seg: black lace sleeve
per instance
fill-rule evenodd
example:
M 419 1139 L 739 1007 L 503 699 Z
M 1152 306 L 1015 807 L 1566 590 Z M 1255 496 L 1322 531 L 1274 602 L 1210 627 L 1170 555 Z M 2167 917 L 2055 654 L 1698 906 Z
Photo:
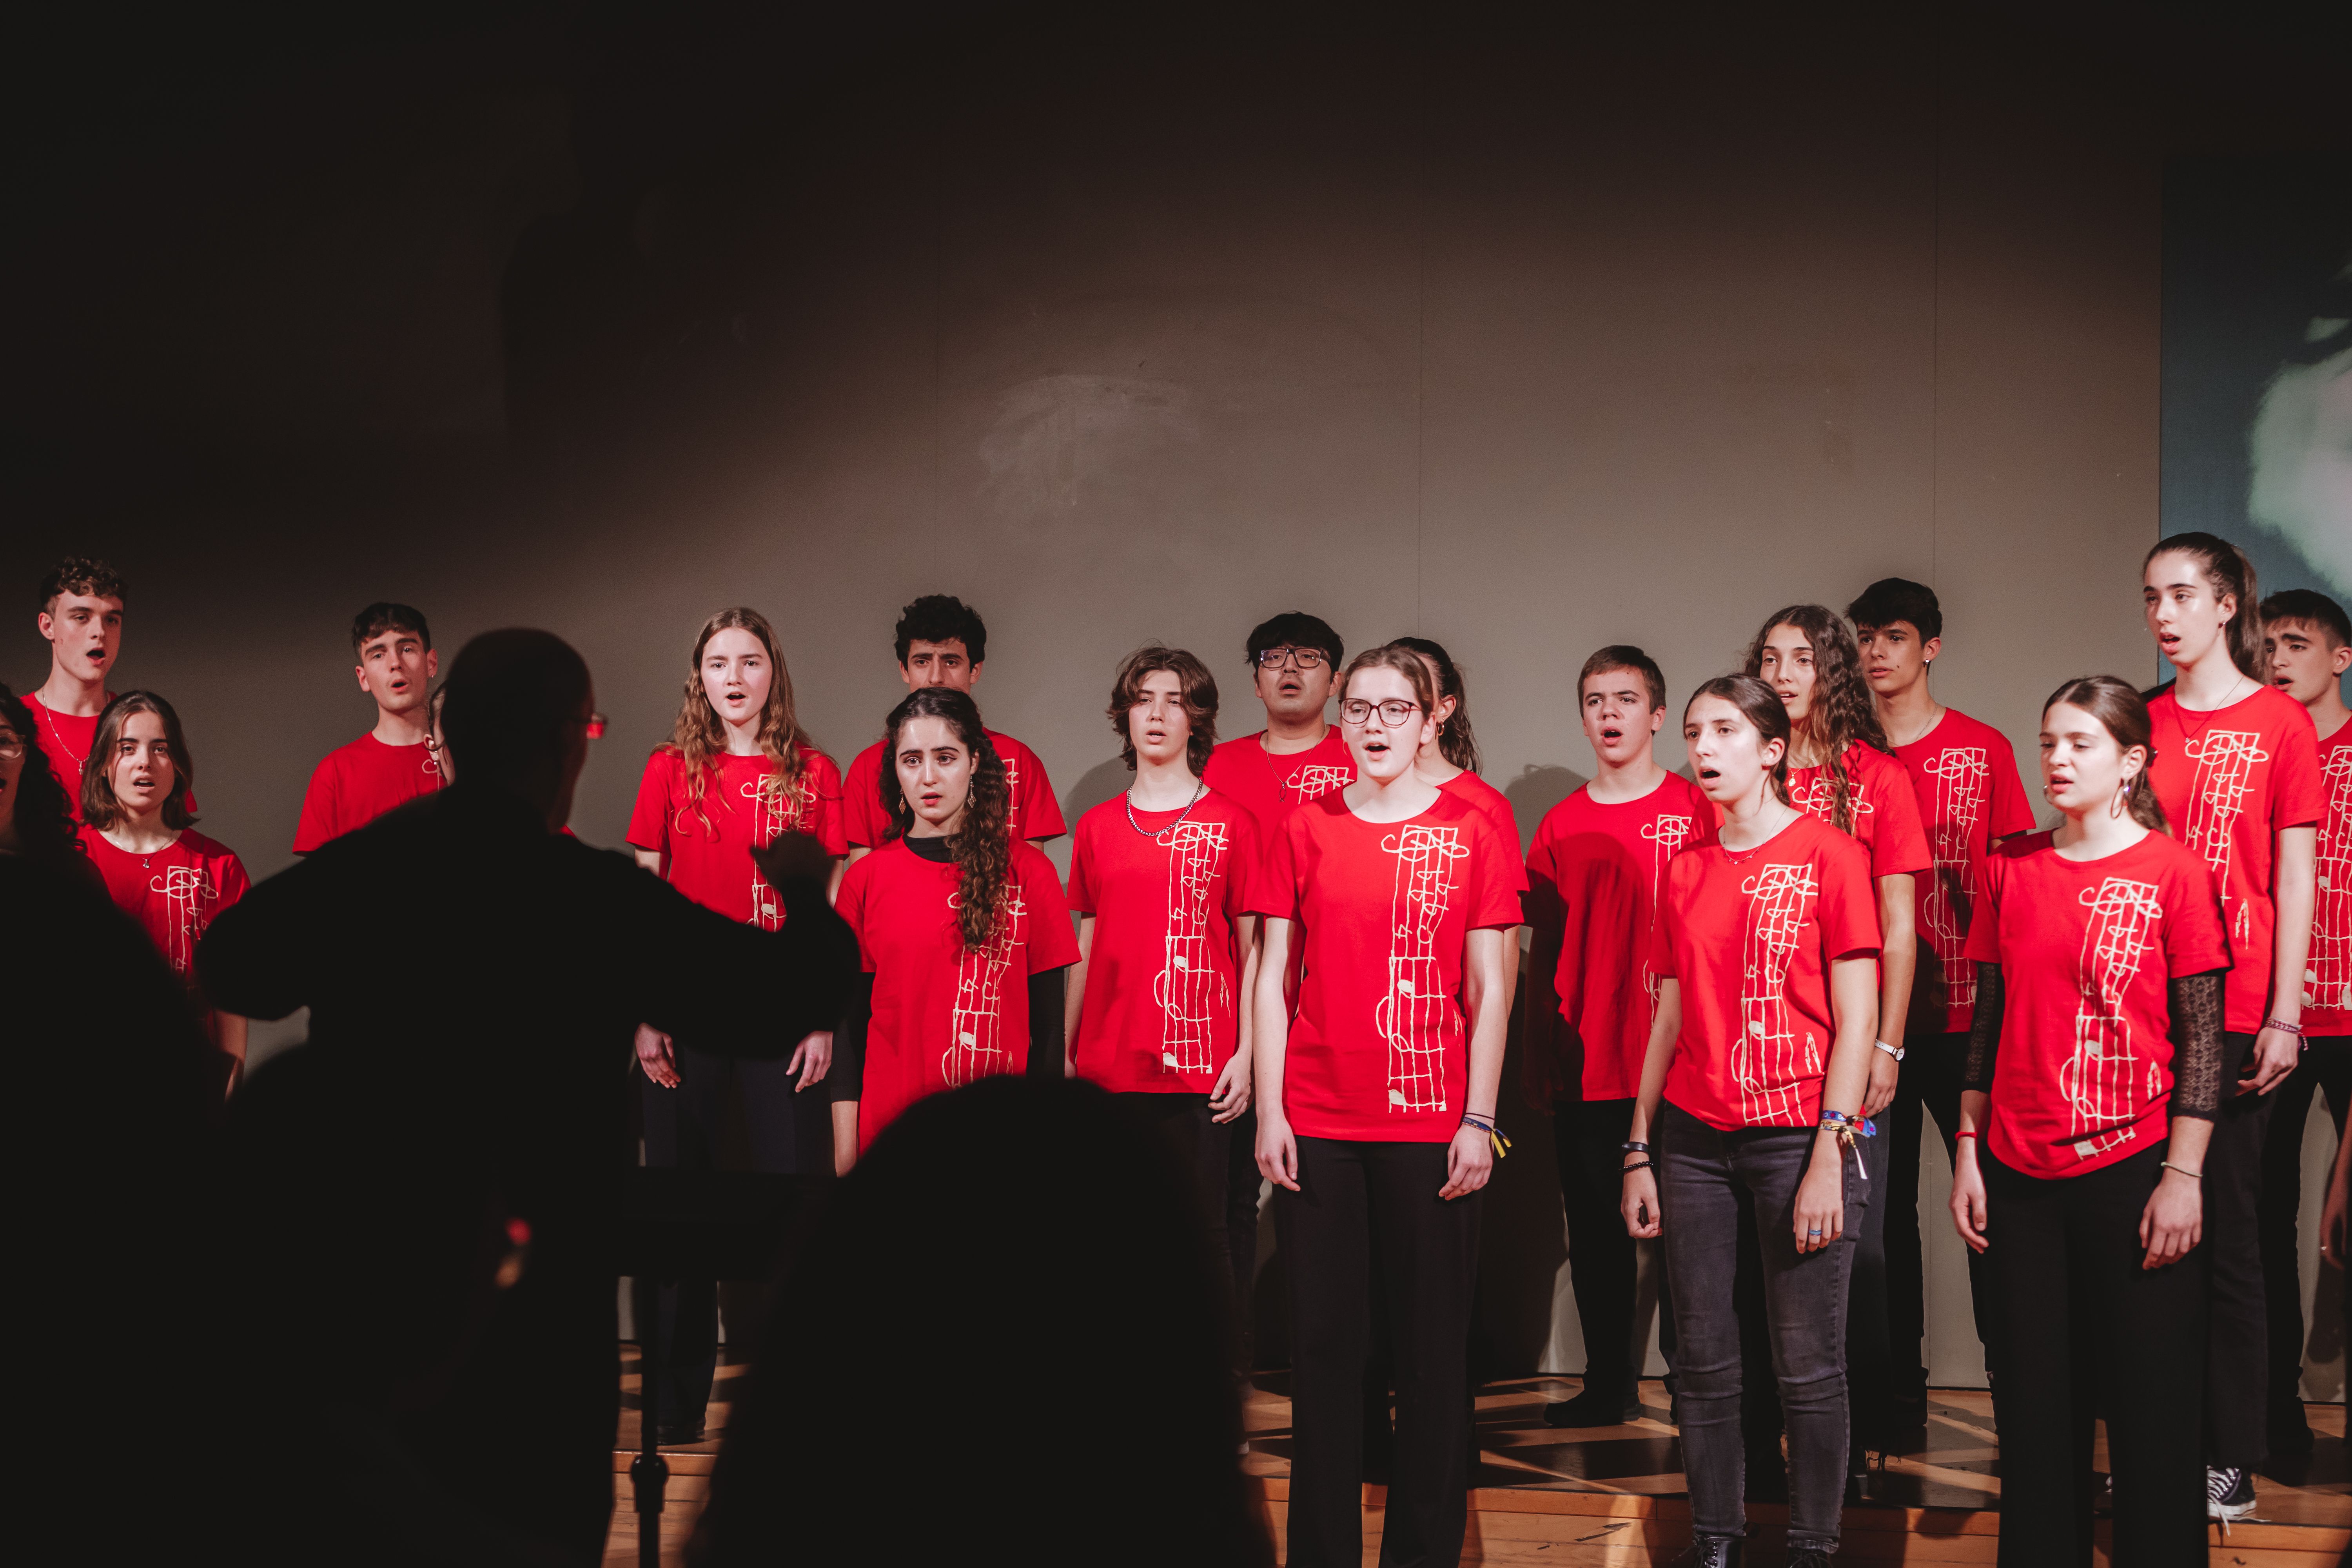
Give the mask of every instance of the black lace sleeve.
M 1991 1088 L 2005 1004 L 2005 989 L 2001 967 L 1997 963 L 1977 963 L 1975 968 L 1977 989 L 1961 1089 L 1989 1093 Z
M 2211 1121 L 2217 1117 L 2223 1095 L 2224 1057 L 2223 1018 L 2224 971 L 2213 972 L 2172 979 L 2168 984 L 2170 1023 L 2169 1036 L 2174 1048 L 2170 1114 Z

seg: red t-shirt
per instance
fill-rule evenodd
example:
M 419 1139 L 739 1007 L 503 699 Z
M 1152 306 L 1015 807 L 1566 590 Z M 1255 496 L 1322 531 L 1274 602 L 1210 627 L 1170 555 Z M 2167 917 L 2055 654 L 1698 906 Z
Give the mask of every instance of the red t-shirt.
M 1894 752 L 1909 777 L 1933 856 L 1932 873 L 1918 878 L 1914 894 L 1918 963 L 1912 990 L 1910 1029 L 1916 1033 L 1966 1032 L 1971 1025 L 1975 994 L 1974 970 L 1964 952 L 1978 872 L 1993 840 L 2032 830 L 2034 823 L 2010 742 L 1997 730 L 1949 708 L 1925 736 Z
M 1067 830 L 1044 763 L 1023 742 L 992 730 L 986 731 L 1006 770 L 1010 790 L 1009 821 L 1013 837 L 1033 842 L 1058 837 Z M 871 848 L 887 842 L 893 826 L 881 803 L 880 787 L 885 743 L 879 740 L 853 758 L 843 792 L 845 829 L 848 845 Z
M 1072 1050 L 1077 1074 L 1115 1091 L 1210 1092 L 1237 1045 L 1241 955 L 1236 928 L 1258 855 L 1255 817 L 1239 804 L 1212 790 L 1185 810 L 1129 813 L 1125 795 L 1093 807 L 1080 818 L 1074 839 L 1067 902 L 1073 911 L 1095 916 L 1081 1014 Z
M 81 822 L 80 798 L 83 767 L 95 737 L 99 716 L 60 715 L 46 708 L 34 694 L 26 693 L 21 699 L 29 710 L 37 741 L 55 777 L 68 795 L 70 815 L 75 822 Z M 107 691 L 104 701 L 111 703 L 116 694 Z
M 1859 842 L 1809 816 L 1800 816 L 1761 847 L 1734 853 L 1717 841 L 1687 848 L 1670 861 L 1651 949 L 1653 973 L 1679 982 L 1682 1022 L 1664 1097 L 1718 1131 L 1761 1126 L 1808 1127 L 1818 1124 L 1826 1067 L 1837 1034 L 1828 983 L 1832 961 L 1876 954 L 1881 936 L 1869 854 Z
M 1553 980 L 1562 1018 L 1574 1027 L 1582 1048 L 1581 1092 L 1587 1102 L 1636 1096 L 1658 993 L 1650 958 L 1665 868 L 1682 849 L 1716 841 L 1713 804 L 1688 779 L 1670 772 L 1648 795 L 1630 802 L 1600 803 L 1582 786 L 1552 808 L 1540 824 L 1528 858 L 1529 922 L 1560 937 L 1560 955 Z
M 2196 855 L 2164 834 L 2152 832 L 2131 847 L 2094 861 L 2070 861 L 2054 851 L 2053 834 L 2043 831 L 2000 846 L 1987 858 L 1966 952 L 1972 961 L 2000 963 L 2006 1001 L 1986 1135 L 1992 1153 L 2017 1170 L 2044 1179 L 2083 1174 L 2118 1161 L 2168 1135 L 2172 1051 L 2168 981 L 2224 968 L 2231 961 L 2210 874 Z
M 1864 742 L 1856 742 L 1843 754 L 1849 786 L 1850 833 L 1869 850 L 1871 877 L 1925 873 L 1935 864 L 1909 776 L 1900 763 Z M 1790 768 L 1788 782 L 1791 805 L 1824 823 L 1832 822 L 1836 786 L 1826 767 Z
M 384 744 L 371 732 L 329 753 L 314 769 L 305 796 L 292 849 L 305 855 L 416 797 L 436 791 L 443 782 L 432 747 L 424 743 L 396 747 Z
M 661 875 L 695 902 L 738 921 L 780 930 L 784 911 L 750 858 L 754 843 L 763 847 L 786 831 L 816 837 L 829 855 L 845 856 L 848 847 L 843 832 L 841 779 L 832 759 L 814 750 L 804 751 L 798 801 L 767 787 L 774 766 L 768 757 L 719 753 L 702 801 L 692 799 L 685 758 L 674 746 L 664 745 L 650 754 L 625 837 L 632 847 L 661 854 Z
M 2304 1026 L 2308 1034 L 2317 1036 L 2352 1036 L 2352 721 L 2348 721 L 2319 745 L 2316 759 L 2326 802 L 2318 836 L 2315 922 L 2307 972 Z
M 864 968 L 875 976 L 859 1118 L 860 1151 L 908 1106 L 926 1095 L 994 1075 L 1024 1072 L 1029 1047 L 1028 976 L 1076 963 L 1077 952 L 1060 884 L 1049 860 L 1026 841 L 1013 841 L 1010 875 L 991 941 L 978 952 L 966 952 L 956 921 L 959 868 L 919 858 L 901 840 L 893 840 L 851 865 L 842 880 L 835 909 L 858 936 Z
M 1451 1142 L 1466 1105 L 1467 1040 L 1462 993 L 1468 931 L 1514 927 L 1523 920 L 1517 890 L 1521 869 L 1515 841 L 1503 839 L 1486 816 L 1442 789 L 1429 810 L 1404 823 L 1363 822 L 1336 793 L 1291 811 L 1274 835 L 1248 904 L 1250 912 L 1297 921 L 1293 939 L 1305 953 L 1305 974 L 1287 1038 L 1283 1105 L 1296 1132 L 1303 1136 L 1374 1142 Z
M 2258 687 L 2251 696 L 2210 712 L 2184 712 L 2169 689 L 2148 704 L 2155 753 L 2151 782 L 2176 838 L 2200 856 L 2215 873 L 2235 963 L 2225 983 L 2225 1027 L 2237 1034 L 2259 1031 L 2270 1005 L 2275 919 L 2273 899 L 2276 835 L 2286 828 L 2318 825 L 2326 805 L 2318 770 L 2315 726 L 2303 705 L 2273 688 Z
M 1277 754 L 1265 751 L 1263 731 L 1215 746 L 1202 773 L 1205 784 L 1252 811 L 1262 831 L 1262 842 L 1270 847 L 1282 819 L 1294 807 L 1318 799 L 1355 781 L 1357 773 L 1353 756 L 1335 725 L 1314 746 L 1303 752 Z
M 182 830 L 174 843 L 149 855 L 136 855 L 119 848 L 87 824 L 79 829 L 80 843 L 117 905 L 135 919 L 202 1008 L 207 1036 L 216 1035 L 213 1013 L 203 1002 L 194 965 L 195 952 L 204 931 L 219 913 L 235 904 L 251 886 L 246 869 L 232 850 L 192 828 Z
M 1503 842 L 1517 848 L 1519 842 L 1516 816 L 1508 798 L 1474 772 L 1464 770 L 1439 786 L 1486 818 Z M 1516 889 L 1524 895 L 1528 886 L 1525 864 L 1514 854 Z

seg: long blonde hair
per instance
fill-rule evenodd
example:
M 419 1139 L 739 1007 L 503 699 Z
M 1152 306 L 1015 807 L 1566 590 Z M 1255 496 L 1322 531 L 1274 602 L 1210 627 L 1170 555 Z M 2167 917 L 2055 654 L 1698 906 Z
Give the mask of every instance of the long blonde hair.
M 706 830 L 713 826 L 704 798 L 718 768 L 713 759 L 726 751 L 724 727 L 703 686 L 699 663 L 709 640 L 721 630 L 742 629 L 759 640 L 772 668 L 771 686 L 759 727 L 757 742 L 772 765 L 761 784 L 762 794 L 782 797 L 784 819 L 794 819 L 810 801 L 811 790 L 806 781 L 807 754 L 814 744 L 797 721 L 793 683 L 770 622 L 754 609 L 738 606 L 720 611 L 706 621 L 696 640 L 684 686 L 684 698 L 670 743 L 684 760 L 690 802 Z

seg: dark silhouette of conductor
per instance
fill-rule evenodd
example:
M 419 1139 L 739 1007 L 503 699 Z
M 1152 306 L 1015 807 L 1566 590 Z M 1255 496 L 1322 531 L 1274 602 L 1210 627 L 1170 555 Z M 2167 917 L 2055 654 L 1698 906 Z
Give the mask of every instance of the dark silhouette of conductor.
M 612 1508 L 612 1451 L 619 1409 L 614 1238 L 626 1166 L 634 1028 L 641 1022 L 751 1056 L 784 1056 L 802 1037 L 834 1024 L 857 965 L 854 939 L 824 899 L 824 858 L 814 842 L 789 836 L 760 861 L 788 911 L 782 930 L 768 932 L 701 909 L 624 857 L 591 848 L 562 833 L 595 724 L 591 672 L 574 649 L 543 630 L 485 633 L 464 647 L 448 675 L 442 721 L 456 782 L 340 839 L 259 886 L 215 921 L 199 948 L 200 974 L 217 1006 L 264 1019 L 310 1007 L 310 1047 L 392 1087 L 434 1080 L 436 1132 L 484 1152 L 509 1210 L 530 1226 L 529 1260 L 440 1405 L 416 1423 L 460 1494 L 485 1517 L 582 1563 L 598 1562 Z

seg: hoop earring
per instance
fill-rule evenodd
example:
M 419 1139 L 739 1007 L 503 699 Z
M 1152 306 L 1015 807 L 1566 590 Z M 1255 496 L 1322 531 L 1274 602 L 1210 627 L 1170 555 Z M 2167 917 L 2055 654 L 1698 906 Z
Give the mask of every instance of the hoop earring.
M 2128 779 L 2120 783 L 2110 804 L 2109 813 L 2110 818 L 2120 818 L 2126 815 L 2126 805 L 2134 783 Z

